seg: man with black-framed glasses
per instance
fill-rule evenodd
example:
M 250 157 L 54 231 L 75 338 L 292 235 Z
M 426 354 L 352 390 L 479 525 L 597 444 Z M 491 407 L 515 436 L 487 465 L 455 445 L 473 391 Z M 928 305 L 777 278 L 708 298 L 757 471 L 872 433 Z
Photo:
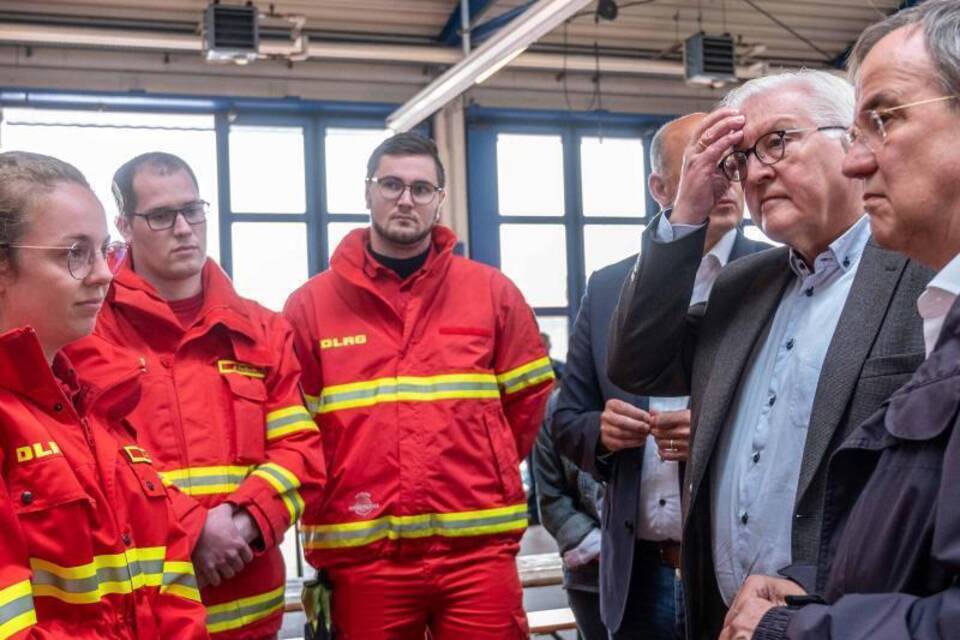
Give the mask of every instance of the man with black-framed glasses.
M 281 316 L 237 295 L 228 277 L 206 254 L 207 203 L 200 196 L 197 180 L 190 166 L 176 155 L 154 152 L 135 157 L 117 170 L 112 187 L 120 214 L 116 222 L 130 250 L 110 288 L 93 336 L 75 345 L 70 352 L 82 373 L 93 378 L 107 368 L 105 342 L 136 352 L 146 365 L 140 402 L 129 418 L 141 445 L 150 452 L 164 482 L 179 489 L 173 504 L 193 543 L 193 560 L 207 612 L 207 629 L 216 640 L 259 640 L 275 638 L 282 621 L 286 572 L 278 546 L 303 510 L 305 501 L 317 499 L 325 474 L 318 431 L 303 403 L 299 388 L 300 369 L 292 348 L 292 330 Z
M 844 131 L 853 121 L 853 91 L 850 83 L 826 72 L 801 70 L 753 80 L 732 91 L 702 123 L 688 147 L 679 191 L 670 219 L 660 218 L 649 225 L 634 278 L 625 287 L 611 331 L 610 379 L 631 392 L 659 395 L 691 394 L 693 436 L 685 478 L 682 567 L 689 639 L 716 637 L 743 581 L 752 573 L 773 575 L 789 565 L 817 565 L 826 461 L 845 436 L 906 380 L 922 359 L 922 326 L 913 302 L 930 276 L 923 267 L 873 244 L 859 184 L 842 175 Z M 741 181 L 752 219 L 770 238 L 787 245 L 740 259 L 720 273 L 705 308 L 687 312 L 685 302 L 691 291 L 708 224 L 707 214 L 731 181 Z M 795 579 L 815 579 L 814 571 Z M 685 286 L 662 287 L 665 280 Z
M 818 558 L 821 580 L 805 586 L 812 595 L 784 602 L 782 580 L 764 576 L 752 576 L 728 619 L 723 639 L 741 637 L 853 640 L 872 638 L 960 638 L 960 450 L 958 411 L 960 404 L 960 307 L 956 302 L 960 287 L 960 120 L 960 5 L 954 0 L 932 0 L 898 13 L 866 29 L 851 51 L 850 74 L 857 87 L 857 116 L 850 130 L 843 173 L 863 183 L 863 201 L 876 241 L 938 271 L 916 303 L 923 320 L 926 358 L 911 379 L 851 435 L 830 461 L 826 490 L 828 508 L 822 533 L 824 553 Z
M 303 387 L 321 433 L 332 479 L 322 501 L 307 504 L 302 527 L 306 557 L 332 587 L 332 623 L 339 637 L 369 640 L 420 640 L 428 628 L 434 640 L 521 640 L 529 636 L 515 558 L 527 521 L 527 502 L 519 475 L 519 461 L 531 453 L 554 377 L 533 313 L 516 286 L 496 269 L 453 254 L 457 240 L 451 229 L 438 223 L 445 196 L 445 172 L 434 142 L 415 133 L 400 133 L 381 142 L 368 159 L 365 196 L 372 223 L 347 235 L 334 252 L 329 270 L 316 276 L 291 295 L 284 312 L 295 328 L 297 353 L 304 368 Z M 309 591 L 308 601 L 317 602 L 317 591 Z

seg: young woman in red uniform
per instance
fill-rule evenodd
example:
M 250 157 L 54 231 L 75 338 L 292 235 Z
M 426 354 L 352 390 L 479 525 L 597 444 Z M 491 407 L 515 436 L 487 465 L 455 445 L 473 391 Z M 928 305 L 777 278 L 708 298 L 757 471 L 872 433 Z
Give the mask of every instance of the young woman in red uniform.
M 36 154 L 12 152 L 0 154 L 0 480 L 0 640 L 31 638 L 135 640 L 208 638 L 186 537 L 173 518 L 168 497 L 146 451 L 136 445 L 136 435 L 122 418 L 136 403 L 143 363 L 117 352 L 115 380 L 97 387 L 83 384 L 60 351 L 67 344 L 90 333 L 112 277 L 111 266 L 118 263 L 124 246 L 110 243 L 103 208 L 78 170 L 60 160 Z

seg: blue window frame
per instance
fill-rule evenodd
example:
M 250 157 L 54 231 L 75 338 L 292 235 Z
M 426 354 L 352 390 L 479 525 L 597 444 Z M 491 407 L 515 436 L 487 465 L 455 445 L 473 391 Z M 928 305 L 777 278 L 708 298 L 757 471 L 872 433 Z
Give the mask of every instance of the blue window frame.
M 586 286 L 585 230 L 595 226 L 637 226 L 636 245 L 639 249 L 640 231 L 659 209 L 645 188 L 649 172 L 646 150 L 654 132 L 671 117 L 661 116 L 563 113 L 471 108 L 467 115 L 468 175 L 470 219 L 470 257 L 498 267 L 502 266 L 502 247 L 501 226 L 511 224 L 544 225 L 544 236 L 563 228 L 564 247 L 556 247 L 566 262 L 566 304 L 531 304 L 542 323 L 546 319 L 565 318 L 570 329 Z M 500 209 L 500 192 L 497 150 L 499 137 L 512 134 L 553 136 L 561 141 L 563 202 L 561 211 L 540 212 L 536 215 L 504 215 Z M 645 205 L 640 215 L 598 215 L 594 212 L 585 213 L 581 159 L 581 145 L 585 139 L 596 137 L 609 140 L 642 140 L 644 154 L 643 173 L 634 177 L 644 188 Z

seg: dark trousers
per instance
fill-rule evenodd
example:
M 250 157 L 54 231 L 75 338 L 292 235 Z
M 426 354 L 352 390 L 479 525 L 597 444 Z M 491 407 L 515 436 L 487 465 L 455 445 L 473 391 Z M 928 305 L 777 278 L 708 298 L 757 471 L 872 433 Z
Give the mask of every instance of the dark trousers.
M 607 640 L 609 635 L 601 619 L 599 599 L 599 593 L 567 588 L 567 594 L 568 602 L 576 620 L 579 636 L 583 640 Z
M 684 636 L 683 629 L 683 603 L 681 587 L 675 570 L 662 564 L 657 543 L 638 541 L 635 551 L 628 596 L 624 616 L 619 630 L 609 636 L 613 640 L 682 640 Z

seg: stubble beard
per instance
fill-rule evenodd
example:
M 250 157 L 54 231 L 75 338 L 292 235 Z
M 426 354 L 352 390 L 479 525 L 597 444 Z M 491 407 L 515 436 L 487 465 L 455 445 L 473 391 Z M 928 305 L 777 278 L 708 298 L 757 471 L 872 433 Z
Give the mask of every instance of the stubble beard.
M 432 233 L 433 224 L 427 225 L 424 229 L 407 231 L 402 229 L 398 230 L 387 229 L 371 217 L 371 223 L 373 228 L 380 237 L 396 245 L 406 247 L 415 245 L 420 243 Z

